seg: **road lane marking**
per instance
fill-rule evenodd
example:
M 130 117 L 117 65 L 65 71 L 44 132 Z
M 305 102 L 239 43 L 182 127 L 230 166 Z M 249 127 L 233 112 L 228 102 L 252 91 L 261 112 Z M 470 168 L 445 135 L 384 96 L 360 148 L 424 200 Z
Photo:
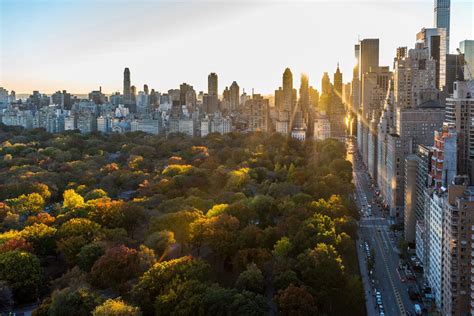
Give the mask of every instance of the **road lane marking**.
M 379 248 L 381 252 L 382 257 L 386 272 L 394 294 L 397 302 L 398 307 L 400 311 L 400 315 L 406 315 L 405 309 L 399 292 L 396 288 L 393 281 L 388 264 L 388 261 L 385 255 L 385 253 L 381 245 L 381 240 L 380 242 L 378 234 L 376 231 L 375 235 L 375 239 Z

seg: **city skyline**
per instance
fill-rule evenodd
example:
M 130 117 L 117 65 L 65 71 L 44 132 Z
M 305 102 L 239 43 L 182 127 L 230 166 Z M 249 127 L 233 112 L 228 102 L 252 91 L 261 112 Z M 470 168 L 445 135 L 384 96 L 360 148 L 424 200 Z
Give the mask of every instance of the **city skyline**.
M 219 75 L 219 94 L 234 81 L 248 92 L 253 88 L 259 93 L 270 94 L 281 85 L 280 75 L 288 66 L 297 78 L 302 72 L 309 76 L 309 84 L 320 90 L 321 77 L 325 71 L 333 74 L 338 62 L 346 82 L 350 80 L 354 61 L 351 49 L 359 38 L 380 38 L 380 65 L 391 66 L 396 47 L 403 46 L 414 47 L 416 32 L 423 27 L 433 27 L 432 1 L 402 2 L 389 1 L 356 3 L 352 1 L 327 2 L 323 1 L 290 3 L 261 1 L 238 3 L 192 1 L 175 3 L 155 1 L 140 2 L 140 6 L 132 7 L 121 1 L 112 7 L 109 1 L 63 2 L 56 1 L 16 2 L 3 0 L 1 4 L 2 25 L 0 85 L 21 94 L 37 90 L 48 94 L 65 89 L 76 94 L 84 94 L 101 86 L 106 94 L 121 91 L 123 69 L 128 66 L 132 74 L 131 83 L 139 88 L 145 84 L 159 91 L 166 91 L 184 82 L 193 85 L 197 91 L 207 91 L 207 75 L 213 71 Z M 450 44 L 452 53 L 462 39 L 473 38 L 472 4 L 468 1 L 452 1 L 452 14 Z M 382 22 L 392 20 L 403 14 L 404 22 L 395 28 Z M 78 16 L 74 23 L 68 23 L 72 16 Z M 42 50 L 32 48 L 42 44 L 46 47 Z M 290 44 L 281 46 L 279 40 Z M 51 15 L 60 16 L 52 21 Z M 123 23 L 128 18 L 130 23 Z

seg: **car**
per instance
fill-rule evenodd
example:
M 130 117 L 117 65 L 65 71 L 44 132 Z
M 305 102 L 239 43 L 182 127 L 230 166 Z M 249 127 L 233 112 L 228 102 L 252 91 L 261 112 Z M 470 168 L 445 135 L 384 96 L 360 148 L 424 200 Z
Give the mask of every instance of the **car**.
M 376 298 L 376 301 L 379 306 L 379 308 L 382 304 L 382 300 L 380 296 L 379 298 Z
M 377 290 L 375 296 L 376 294 L 376 298 L 380 298 L 381 300 L 381 293 L 378 291 Z
M 418 315 L 422 315 L 422 310 L 420 305 L 418 304 L 414 304 L 415 314 Z

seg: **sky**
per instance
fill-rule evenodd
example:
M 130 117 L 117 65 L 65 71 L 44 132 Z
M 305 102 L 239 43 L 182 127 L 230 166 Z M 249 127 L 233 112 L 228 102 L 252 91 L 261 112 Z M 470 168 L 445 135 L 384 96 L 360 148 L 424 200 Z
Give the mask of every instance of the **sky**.
M 196 91 L 207 91 L 207 76 L 211 71 L 218 74 L 220 91 L 235 81 L 250 94 L 253 87 L 256 93 L 270 94 L 282 84 L 282 73 L 289 66 L 294 75 L 294 86 L 298 87 L 301 73 L 308 74 L 311 85 L 319 89 L 323 72 L 330 72 L 331 81 L 338 62 L 345 81 L 350 81 L 355 62 L 353 48 L 359 38 L 380 38 L 380 64 L 392 66 L 396 48 L 400 46 L 414 47 L 417 32 L 423 27 L 433 27 L 433 0 L 394 1 L 390 0 L 357 1 L 351 0 L 243 0 L 189 0 L 185 1 L 133 0 L 0 0 L 0 86 L 18 93 L 30 93 L 35 89 L 47 94 L 65 89 L 78 95 L 101 88 L 105 94 L 122 91 L 124 67 L 130 67 L 132 84 L 142 91 L 144 83 L 160 92 L 177 87 L 184 82 L 193 85 Z M 474 38 L 474 0 L 451 0 L 451 42 L 450 49 L 453 53 L 461 40 Z

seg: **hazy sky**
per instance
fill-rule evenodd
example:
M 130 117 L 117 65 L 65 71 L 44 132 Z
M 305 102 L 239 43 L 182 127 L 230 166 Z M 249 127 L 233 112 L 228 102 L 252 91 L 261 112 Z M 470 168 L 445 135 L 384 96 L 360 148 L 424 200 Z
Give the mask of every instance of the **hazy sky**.
M 380 64 L 392 66 L 396 46 L 413 47 L 416 34 L 422 27 L 433 27 L 433 0 L 396 1 L 392 0 L 356 1 L 351 0 L 303 1 L 260 1 L 190 0 L 185 1 L 129 0 L 0 0 L 0 86 L 22 93 L 29 93 L 34 90 L 50 93 L 60 89 L 66 89 L 75 93 L 86 93 L 101 86 L 105 93 L 122 90 L 124 67 L 130 67 L 132 83 L 141 91 L 144 83 L 159 91 L 166 91 L 186 81 L 198 91 L 207 89 L 207 76 L 211 71 L 218 74 L 220 92 L 234 80 L 249 93 L 253 87 L 256 92 L 268 94 L 281 85 L 281 77 L 285 67 L 290 67 L 294 73 L 295 86 L 299 86 L 299 77 L 302 72 L 308 74 L 311 84 L 319 89 L 322 73 L 327 70 L 332 75 L 339 61 L 346 82 L 350 80 L 354 61 L 353 46 L 359 38 L 380 38 Z M 472 0 L 451 0 L 451 52 L 455 50 L 461 40 L 474 38 L 474 5 Z

